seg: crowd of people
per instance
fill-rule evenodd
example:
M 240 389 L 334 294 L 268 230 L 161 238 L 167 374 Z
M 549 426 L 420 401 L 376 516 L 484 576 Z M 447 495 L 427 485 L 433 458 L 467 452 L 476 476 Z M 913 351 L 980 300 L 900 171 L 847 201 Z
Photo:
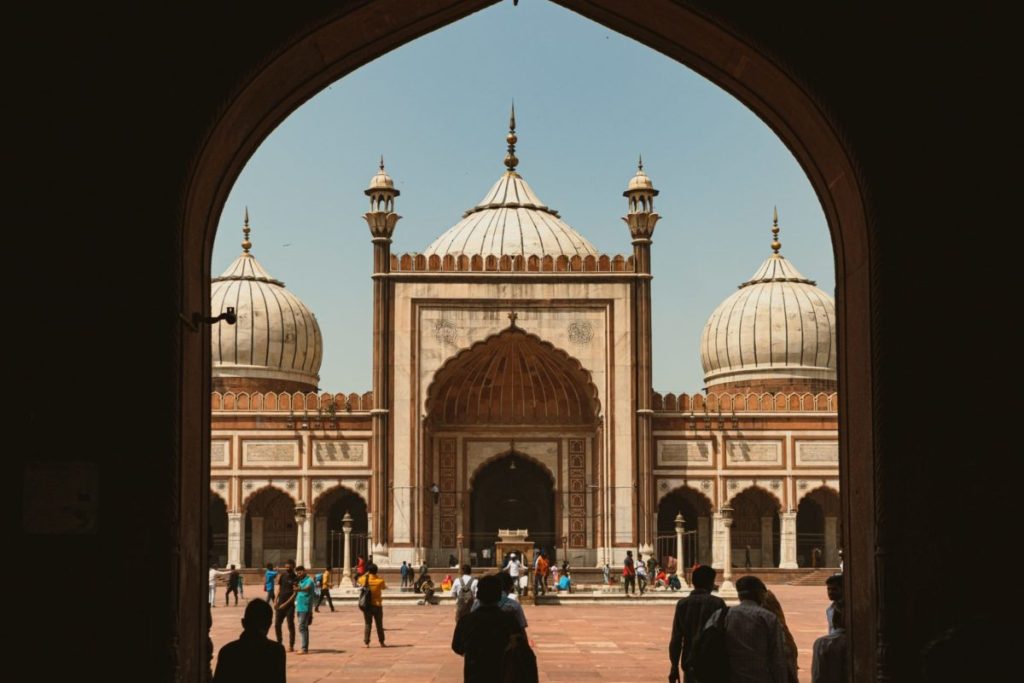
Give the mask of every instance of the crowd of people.
M 740 603 L 730 607 L 716 594 L 716 570 L 700 564 L 692 569 L 693 590 L 676 604 L 668 650 L 670 661 L 669 680 L 690 683 L 798 683 L 797 647 L 778 599 L 758 576 L 743 576 L 735 583 Z M 531 584 L 537 596 L 553 590 L 569 590 L 572 584 L 568 563 L 555 564 L 540 550 L 528 566 L 517 553 L 509 553 L 500 570 L 478 578 L 470 565 L 461 565 L 436 587 L 424 563 L 417 573 L 406 562 L 401 569 L 402 588 L 424 594 L 420 604 L 437 604 L 438 591 L 447 591 L 454 600 L 456 623 L 450 648 L 464 658 L 464 681 L 532 683 L 538 679 L 536 659 L 527 636 L 528 621 L 519 597 L 529 594 Z M 289 559 L 280 569 L 268 564 L 263 576 L 266 600 L 251 600 L 246 607 L 241 638 L 220 649 L 214 683 L 261 680 L 276 683 L 285 680 L 284 626 L 288 631 L 288 653 L 308 654 L 313 615 L 325 601 L 334 612 L 330 591 L 333 585 L 329 570 L 313 576 Z M 827 632 L 813 644 L 812 683 L 847 683 L 848 677 L 842 574 L 835 574 L 825 582 L 830 602 L 823 621 Z M 353 582 L 360 592 L 359 605 L 364 617 L 363 645 L 369 648 L 374 627 L 379 646 L 387 648 L 383 618 L 385 580 L 378 576 L 378 566 L 359 557 Z M 648 586 L 670 589 L 674 575 L 629 550 L 623 563 L 622 575 L 625 594 L 644 593 Z M 242 593 L 240 573 L 233 565 L 226 570 L 210 569 L 210 606 L 214 608 L 216 580 L 226 576 L 225 604 Z M 606 583 L 610 582 L 610 568 L 606 563 L 603 574 Z M 272 624 L 276 642 L 266 637 Z M 296 652 L 296 621 L 300 638 Z

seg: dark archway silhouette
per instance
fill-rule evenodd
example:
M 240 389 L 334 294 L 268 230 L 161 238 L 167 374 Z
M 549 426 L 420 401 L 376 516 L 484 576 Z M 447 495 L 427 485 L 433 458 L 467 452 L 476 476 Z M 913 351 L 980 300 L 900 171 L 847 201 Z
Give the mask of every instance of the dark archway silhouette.
M 658 559 L 663 562 L 663 556 L 668 554 L 675 555 L 675 517 L 681 513 L 684 518 L 684 526 L 687 536 L 684 559 L 687 566 L 691 566 L 696 562 L 710 564 L 712 504 L 707 497 L 694 489 L 685 486 L 676 489 L 665 495 L 659 503 L 657 524 L 658 536 Z
M 780 507 L 778 499 L 767 491 L 755 486 L 744 490 L 732 498 L 730 502 L 734 510 L 731 533 L 732 561 L 734 566 L 742 568 L 746 566 L 748 549 L 752 567 L 777 567 L 780 559 Z
M 800 567 L 838 567 L 837 543 L 841 543 L 841 530 L 830 525 L 837 523 L 840 516 L 840 495 L 832 489 L 822 486 L 806 494 L 800 501 L 797 512 L 796 524 L 797 536 L 797 562 Z
M 844 516 L 858 515 L 859 524 L 844 524 L 852 610 L 852 639 L 857 645 L 857 671 L 874 671 L 877 651 L 874 611 L 880 609 L 876 573 L 884 571 L 885 556 L 877 553 L 874 516 L 875 481 L 879 466 L 873 426 L 874 371 L 871 341 L 878 325 L 872 317 L 872 288 L 865 200 L 857 172 L 841 136 L 812 95 L 787 71 L 736 33 L 698 11 L 669 0 L 652 0 L 642 12 L 623 13 L 615 0 L 557 0 L 559 4 L 653 48 L 702 74 L 748 106 L 773 129 L 797 158 L 818 195 L 833 238 L 836 260 L 840 403 L 840 461 L 842 486 L 860 491 L 856 510 L 846 498 Z M 392 49 L 493 3 L 489 0 L 383 0 L 368 6 L 354 5 L 322 17 L 280 44 L 235 91 L 212 123 L 193 160 L 181 211 L 180 272 L 180 308 L 187 311 L 209 311 L 210 256 L 219 216 L 232 184 L 265 137 L 292 111 L 339 78 Z M 181 546 L 204 548 L 208 451 L 209 329 L 194 334 L 181 330 L 176 354 L 189 366 L 178 374 L 183 469 L 197 475 L 180 481 L 180 495 L 186 500 L 199 500 L 198 524 L 183 523 L 178 541 Z M 200 605 L 182 600 L 177 629 L 183 644 L 181 665 L 186 672 L 200 671 L 206 636 Z M 192 577 L 182 595 L 201 593 L 198 567 L 207 560 L 201 551 L 181 573 Z
M 470 537 L 467 545 L 476 552 L 479 564 L 491 564 L 495 560 L 493 549 L 498 538 L 496 530 L 504 528 L 529 530 L 528 538 L 537 546 L 553 554 L 556 545 L 555 498 L 553 482 L 549 473 L 542 466 L 518 453 L 512 452 L 483 465 L 473 478 L 470 499 Z M 490 561 L 484 561 L 484 550 L 490 551 Z
M 268 486 L 254 493 L 245 503 L 245 541 L 243 562 L 248 567 L 261 567 L 268 563 L 281 564 L 287 559 L 295 559 L 297 544 L 297 529 L 294 517 L 295 503 L 289 495 L 277 489 Z
M 208 542 L 209 562 L 219 567 L 227 566 L 228 552 L 228 514 L 225 502 L 219 495 L 210 492 L 210 506 L 208 518 Z

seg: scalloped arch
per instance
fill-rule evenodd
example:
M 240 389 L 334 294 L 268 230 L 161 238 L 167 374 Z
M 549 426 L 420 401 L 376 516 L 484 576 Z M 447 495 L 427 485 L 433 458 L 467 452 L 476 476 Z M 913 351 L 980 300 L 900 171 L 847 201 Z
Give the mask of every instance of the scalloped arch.
M 579 361 L 563 350 L 513 325 L 508 328 L 475 343 L 451 357 L 438 369 L 426 393 L 424 409 L 428 419 L 437 424 L 594 424 L 600 417 L 601 411 L 598 393 L 590 374 Z
M 467 488 L 472 491 L 474 482 L 481 471 L 493 464 L 510 455 L 514 455 L 535 465 L 543 471 L 548 477 L 553 488 L 553 490 L 556 485 L 557 478 L 547 465 L 538 459 L 523 452 L 510 448 L 489 457 L 477 465 L 469 476 Z

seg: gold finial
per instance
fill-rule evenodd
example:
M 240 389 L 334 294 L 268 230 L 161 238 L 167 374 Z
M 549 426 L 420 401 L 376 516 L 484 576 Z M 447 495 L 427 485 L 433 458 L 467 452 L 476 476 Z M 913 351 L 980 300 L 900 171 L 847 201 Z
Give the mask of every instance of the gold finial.
M 781 244 L 778 238 L 779 232 L 777 207 L 773 207 L 773 225 L 772 229 L 773 239 L 771 246 L 774 254 L 778 254 L 781 247 Z
M 515 117 L 514 103 L 513 101 L 509 123 L 509 133 L 506 139 L 508 144 L 508 151 L 506 156 L 504 162 L 509 172 L 514 172 L 518 164 L 518 160 L 515 154 L 515 145 L 517 138 L 515 131 L 516 126 Z
M 248 209 L 246 205 L 244 215 L 244 220 L 243 233 L 244 237 L 241 245 L 243 249 L 243 253 L 248 254 L 251 248 L 252 244 L 249 238 L 250 230 Z
M 508 319 L 510 320 L 510 327 L 516 327 L 516 323 L 518 315 L 515 311 L 511 311 L 508 315 Z
M 638 155 L 638 171 L 643 171 L 643 167 L 642 154 Z
M 379 169 L 382 174 L 384 171 L 384 161 L 382 153 L 380 156 Z

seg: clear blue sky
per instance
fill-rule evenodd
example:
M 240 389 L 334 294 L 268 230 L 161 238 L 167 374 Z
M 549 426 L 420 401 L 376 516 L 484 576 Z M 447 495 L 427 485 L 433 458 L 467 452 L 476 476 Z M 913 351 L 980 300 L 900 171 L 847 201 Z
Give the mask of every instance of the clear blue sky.
M 212 273 L 220 274 L 239 253 L 244 206 L 249 206 L 255 257 L 315 312 L 325 338 L 320 388 L 333 392 L 371 389 L 371 242 L 363 216 L 368 204 L 363 194 L 381 153 L 401 193 L 393 252 L 421 251 L 478 202 L 503 171 L 509 104 L 516 100 L 519 170 L 541 199 L 606 254 L 631 253 L 622 192 L 635 171 L 638 152 L 660 193 L 655 205 L 662 216 L 653 243 L 654 387 L 661 392 L 698 392 L 703 386 L 698 340 L 707 317 L 769 254 L 772 206 L 779 206 L 782 253 L 834 298 L 834 259 L 824 215 L 808 180 L 786 147 L 753 113 L 716 86 L 659 53 L 552 4 L 531 0 L 516 6 L 506 1 L 391 52 L 330 86 L 281 123 L 251 158 L 228 197 L 215 244 Z

